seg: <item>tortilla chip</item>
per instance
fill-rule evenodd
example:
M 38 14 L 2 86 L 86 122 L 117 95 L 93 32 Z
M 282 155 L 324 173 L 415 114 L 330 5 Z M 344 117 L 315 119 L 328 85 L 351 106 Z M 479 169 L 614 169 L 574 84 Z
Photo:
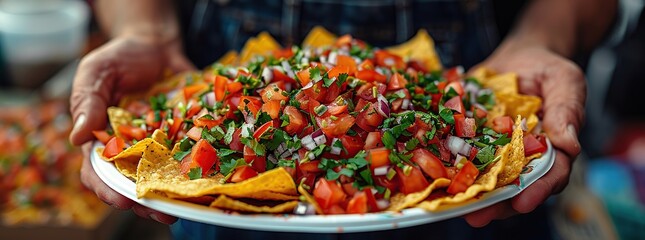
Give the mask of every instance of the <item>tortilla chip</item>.
M 192 180 L 180 172 L 180 162 L 173 159 L 169 150 L 154 141 L 144 153 L 139 163 L 137 170 L 137 196 L 141 198 L 149 193 L 156 192 L 163 192 L 173 197 L 195 197 L 207 195 L 223 194 L 231 197 L 278 200 L 291 200 L 297 198 L 295 185 L 291 177 L 288 172 L 282 168 L 278 168 L 262 173 L 255 177 L 239 183 L 232 183 L 222 184 L 221 180 L 225 177 L 220 174 L 210 177 Z
M 219 63 L 225 65 L 232 65 L 236 63 L 239 57 L 239 56 L 237 52 L 238 51 L 230 50 L 217 60 L 216 63 Z
M 494 71 L 491 69 L 484 67 L 479 67 L 470 74 L 469 75 L 469 76 L 477 79 L 480 83 L 485 84 L 488 80 L 491 77 L 496 75 L 495 71 Z
M 107 112 L 109 121 L 112 128 L 113 129 L 116 136 L 123 138 L 123 137 L 119 131 L 117 130 L 119 126 L 124 125 L 130 125 L 131 122 L 133 118 L 131 114 L 126 110 L 122 108 L 116 107 L 108 107 Z
M 245 63 L 251 60 L 257 56 L 264 56 L 268 53 L 281 48 L 280 44 L 267 32 L 261 32 L 257 37 L 253 37 L 247 40 L 244 46 L 240 52 L 239 63 Z
M 504 73 L 506 74 L 496 75 L 488 78 L 482 82 L 483 86 L 492 90 L 496 94 L 518 94 L 519 92 L 517 74 L 515 73 Z
M 536 153 L 527 157 L 526 158 L 527 163 L 535 159 L 542 157 L 542 153 Z
M 309 203 L 314 207 L 316 214 L 322 215 L 324 213 L 321 208 L 318 204 L 314 197 L 305 189 L 304 190 L 303 184 L 300 184 L 298 188 L 298 193 L 300 193 L 302 197 L 303 196 L 305 201 Z
M 539 121 L 538 117 L 534 114 L 530 114 L 526 119 L 528 120 L 526 120 L 527 130 L 528 128 L 527 132 L 532 132 L 534 128 L 538 125 Z
M 210 204 L 210 207 L 222 209 L 234 210 L 235 211 L 255 213 L 280 213 L 291 212 L 297 205 L 299 201 L 292 201 L 286 202 L 273 206 L 257 206 L 227 197 L 224 195 L 220 195 L 217 199 Z
M 497 187 L 505 186 L 513 181 L 518 178 L 523 168 L 529 161 L 524 155 L 523 134 L 522 128 L 520 127 L 521 121 L 521 117 L 517 116 L 515 123 L 515 130 L 513 131 L 512 138 L 511 142 L 504 147 L 511 147 L 510 153 L 508 155 L 508 161 L 503 170 L 499 175 L 499 178 L 497 183 Z
M 305 38 L 302 44 L 303 47 L 312 47 L 317 48 L 330 46 L 335 43 L 337 37 L 324 28 L 325 27 L 317 26 L 313 28 Z
M 499 93 L 495 95 L 497 102 L 502 103 L 507 107 L 507 115 L 511 116 L 515 116 L 519 115 L 523 118 L 527 118 L 531 115 L 537 113 L 541 107 L 542 99 L 536 96 L 527 95 L 511 94 L 503 93 Z
M 281 49 L 282 47 L 269 33 L 264 31 L 257 35 L 256 40 L 263 49 L 268 52 L 271 52 L 275 50 Z
M 425 190 L 418 192 L 405 195 L 401 193 L 397 194 L 390 199 L 390 205 L 387 211 L 400 211 L 407 208 L 412 207 L 425 199 L 436 189 L 446 187 L 450 185 L 451 180 L 444 178 L 440 178 L 433 181 Z
M 488 113 L 487 115 L 487 119 L 486 126 L 490 128 L 494 127 L 493 126 L 493 120 L 498 117 L 506 115 L 506 105 L 503 103 L 498 101 Z
M 167 148 L 169 148 L 169 140 L 166 133 L 163 131 L 159 129 L 156 129 L 153 133 L 151 137 L 151 139 L 152 139 L 156 142 Z
M 406 42 L 399 45 L 387 48 L 388 51 L 404 58 L 408 57 L 412 59 L 420 61 L 426 69 L 430 71 L 441 70 L 442 66 L 439 58 L 436 52 L 434 42 L 433 40 L 425 29 L 420 29 L 414 37 Z
M 136 181 L 137 177 L 137 167 L 139 163 L 139 160 L 135 161 L 131 159 L 122 159 L 114 161 L 114 163 L 116 168 L 120 173 L 129 178 Z

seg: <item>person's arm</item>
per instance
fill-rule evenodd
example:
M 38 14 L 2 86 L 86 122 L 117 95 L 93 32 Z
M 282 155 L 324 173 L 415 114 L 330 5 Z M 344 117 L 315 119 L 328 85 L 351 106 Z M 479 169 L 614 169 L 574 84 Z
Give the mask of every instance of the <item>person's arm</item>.
M 516 72 L 519 78 L 519 88 L 522 93 L 539 96 L 543 99 L 542 112 L 543 127 L 556 152 L 554 165 L 548 173 L 512 199 L 466 215 L 465 219 L 473 226 L 483 226 L 496 219 L 503 219 L 519 213 L 527 213 L 532 211 L 549 197 L 562 191 L 568 183 L 573 159 L 582 151 L 577 135 L 584 119 L 584 109 L 586 94 L 586 85 L 583 72 L 575 63 L 568 59 L 580 53 L 589 51 L 603 40 L 616 16 L 617 0 L 534 0 L 529 6 L 514 30 L 490 57 L 480 64 L 497 72 Z
M 612 25 L 617 14 L 618 0 L 535 0 L 530 3 L 513 31 L 504 41 L 504 46 L 509 44 L 536 45 L 543 46 L 562 56 L 570 58 L 575 54 L 581 52 L 589 52 L 602 41 Z
M 170 0 L 138 0 L 134 1 L 128 0 L 96 0 L 96 13 L 97 19 L 103 31 L 107 33 L 112 37 L 116 37 L 130 34 L 149 37 L 153 40 L 174 40 L 180 38 L 179 33 L 179 28 L 176 13 Z

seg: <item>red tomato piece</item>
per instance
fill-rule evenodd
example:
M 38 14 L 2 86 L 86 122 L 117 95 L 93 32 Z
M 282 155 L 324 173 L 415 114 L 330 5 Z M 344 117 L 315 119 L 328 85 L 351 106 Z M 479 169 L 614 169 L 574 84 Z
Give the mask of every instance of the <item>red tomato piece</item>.
M 329 70 L 327 73 L 329 78 L 335 78 L 339 76 L 339 75 L 343 73 L 348 74 L 349 70 L 349 66 L 341 65 L 337 65 Z
M 243 156 L 246 163 L 250 163 L 252 168 L 257 172 L 259 173 L 267 171 L 266 170 L 266 157 L 264 156 L 257 156 L 253 149 L 245 145 L 244 148 Z
M 261 109 L 262 111 L 267 113 L 271 118 L 272 119 L 278 119 L 280 114 L 281 106 L 280 101 L 276 100 L 271 100 L 273 101 L 266 102 L 262 105 Z
M 367 199 L 365 192 L 361 191 L 353 195 L 353 196 L 349 201 L 346 212 L 352 214 L 361 214 L 366 213 L 368 212 Z
M 420 148 L 413 151 L 413 155 L 411 160 L 417 164 L 421 169 L 425 173 L 429 176 L 434 179 L 443 178 L 447 178 L 448 176 L 446 169 L 441 160 L 429 151 L 422 148 Z
M 356 74 L 356 78 L 369 82 L 376 82 L 385 83 L 387 80 L 387 76 L 381 74 L 374 70 L 370 69 L 366 69 L 362 70 L 359 70 Z
M 370 161 L 370 167 L 373 169 L 378 167 L 385 166 L 390 164 L 389 156 L 390 152 L 391 151 L 385 148 L 378 148 L 376 149 L 372 149 L 367 151 L 367 159 L 369 163 Z
M 365 141 L 365 145 L 364 145 L 363 149 L 367 150 L 376 148 L 383 147 L 384 146 L 382 142 L 382 133 L 377 131 L 378 132 L 369 132 Z
M 230 182 L 237 183 L 241 182 L 254 177 L 258 175 L 258 174 L 252 167 L 248 166 L 241 166 L 237 168 L 236 168 L 234 173 L 233 174 L 230 179 Z
M 355 156 L 359 151 L 363 149 L 363 144 L 364 144 L 362 140 L 359 136 L 353 136 L 345 135 L 340 138 L 340 140 L 344 148 L 347 152 L 346 154 L 345 151 L 341 151 L 340 157 L 343 158 L 347 158 Z
M 374 54 L 375 60 L 377 65 L 391 68 L 392 67 L 398 69 L 405 69 L 406 65 L 402 58 L 400 56 L 396 55 L 393 54 L 385 50 L 378 50 L 374 52 Z
M 429 184 L 420 169 L 417 167 L 410 166 L 412 170 L 406 175 L 402 169 L 398 167 L 395 168 L 397 173 L 396 175 L 399 180 L 400 185 L 400 189 L 403 194 L 408 194 L 424 190 Z
M 493 119 L 493 130 L 498 133 L 504 133 L 508 136 L 510 137 L 512 133 L 514 124 L 512 118 L 509 116 L 500 116 Z
M 180 170 L 182 174 L 186 174 L 192 169 L 198 167 L 202 168 L 202 177 L 206 177 L 213 166 L 217 166 L 215 170 L 219 170 L 219 159 L 216 151 L 214 147 L 209 144 L 205 139 L 201 139 L 193 146 L 191 150 L 190 157 L 185 157 L 182 161 Z
M 365 59 L 364 61 L 359 64 L 358 69 L 359 70 L 370 70 L 374 69 L 374 63 L 369 59 Z
M 201 140 L 202 128 L 194 126 L 190 129 L 189 130 L 186 134 L 189 138 L 195 141 Z
M 469 161 L 465 161 L 464 165 L 455 176 L 448 188 L 447 192 L 451 194 L 455 194 L 466 191 L 467 188 L 473 184 L 475 180 L 479 173 L 479 170 L 475 167 L 473 163 Z
M 542 153 L 546 152 L 547 148 L 548 147 L 535 137 L 536 136 L 530 133 L 529 133 L 524 135 L 523 139 L 525 156 L 530 156 L 537 153 Z
M 355 118 L 348 114 L 336 116 L 330 116 L 322 118 L 320 117 L 316 117 L 316 120 L 325 135 L 330 138 L 339 137 L 345 135 L 355 122 Z
M 284 114 L 288 117 L 289 121 L 288 125 L 285 126 L 284 129 L 288 134 L 293 135 L 300 133 L 306 125 L 307 123 L 305 118 L 300 111 L 296 108 L 292 106 L 286 106 L 284 109 Z
M 117 127 L 117 131 L 123 136 L 125 140 L 130 141 L 135 140 L 139 141 L 145 138 L 146 138 L 147 133 L 144 129 L 127 125 L 120 125 Z
M 107 158 L 111 158 L 118 155 L 120 153 L 126 148 L 125 142 L 122 138 L 118 137 L 115 136 L 110 139 L 105 146 L 104 150 L 103 151 L 103 156 Z
M 471 138 L 475 136 L 476 134 L 476 129 L 477 127 L 474 118 L 467 118 L 462 114 L 455 114 L 453 115 L 455 122 L 455 132 L 458 137 L 464 137 Z
M 221 117 L 218 119 L 212 119 L 205 117 L 201 116 L 203 117 L 196 118 L 193 122 L 195 126 L 200 127 L 204 127 L 208 129 L 210 129 L 221 124 L 224 120 L 225 119 Z
M 444 105 L 445 107 L 453 110 L 459 113 L 465 113 L 465 109 L 461 98 L 460 96 L 455 96 L 444 103 Z
M 337 58 L 337 66 L 342 66 L 347 67 L 348 72 L 347 70 L 348 75 L 353 76 L 355 75 L 357 70 L 357 66 L 356 63 L 352 57 L 343 55 L 338 55 Z
M 388 83 L 387 90 L 396 90 L 405 88 L 408 82 L 405 78 L 405 77 L 398 73 L 394 73 L 396 74 L 393 74 Z
M 198 83 L 184 87 L 183 91 L 184 95 L 184 99 L 187 101 L 192 98 L 193 95 L 197 93 L 199 93 L 207 89 L 208 89 L 208 84 L 204 83 Z
M 253 136 L 256 140 L 260 140 L 258 139 L 267 132 L 269 131 L 273 124 L 273 122 L 271 121 L 265 123 L 261 126 L 254 132 Z
M 316 183 L 313 193 L 315 199 L 319 206 L 324 209 L 328 209 L 332 206 L 338 204 L 346 198 L 346 195 L 338 184 L 334 181 L 328 180 L 324 178 L 320 178 Z
M 226 88 L 229 93 L 229 94 L 233 94 L 239 92 L 243 89 L 243 84 L 240 82 L 231 82 L 227 84 Z
M 215 95 L 215 99 L 216 101 L 220 101 L 224 100 L 226 92 L 226 87 L 229 80 L 226 77 L 218 75 L 216 77 L 215 75 L 215 80 L 214 84 L 213 89 Z
M 460 80 L 464 71 L 462 67 L 454 67 L 447 70 L 443 73 L 444 78 L 448 81 L 446 82 L 456 82 Z
M 105 145 L 109 141 L 112 139 L 112 136 L 110 135 L 105 131 L 92 131 L 93 134 L 97 140 L 98 140 Z
M 231 149 L 232 150 L 239 152 L 242 152 L 243 150 L 244 145 L 240 142 L 241 132 L 241 128 L 237 128 L 234 132 L 232 140 L 229 146 Z

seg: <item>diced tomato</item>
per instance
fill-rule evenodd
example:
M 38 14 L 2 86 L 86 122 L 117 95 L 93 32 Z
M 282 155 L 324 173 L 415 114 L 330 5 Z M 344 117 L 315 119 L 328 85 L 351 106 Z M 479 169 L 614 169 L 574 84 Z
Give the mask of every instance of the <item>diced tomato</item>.
M 462 114 L 455 114 L 453 115 L 455 122 L 455 132 L 458 137 L 464 137 L 471 138 L 475 136 L 477 127 L 474 118 L 467 118 Z
M 387 188 L 393 193 L 395 193 L 397 190 L 398 192 L 399 185 L 398 178 L 395 177 L 390 180 L 389 181 L 385 175 L 381 175 L 383 176 L 373 176 L 374 179 L 376 183 L 376 185 L 381 186 Z
M 419 72 L 426 73 L 430 72 L 429 71 L 423 64 L 422 62 L 415 60 L 410 60 L 408 63 L 408 67 L 413 69 Z
M 400 189 L 403 194 L 408 194 L 424 190 L 429 184 L 420 169 L 417 167 L 410 166 L 412 170 L 406 175 L 402 169 L 398 167 L 395 168 L 397 173 L 396 175 L 399 180 L 400 185 L 401 183 Z
M 201 139 L 202 132 L 202 128 L 194 126 L 190 129 L 189 130 L 186 134 L 189 138 L 195 141 L 197 141 Z
M 201 111 L 202 107 L 196 100 L 192 99 L 188 101 L 186 113 L 186 118 L 190 118 L 197 114 Z
M 243 89 L 243 84 L 240 82 L 231 82 L 227 84 L 226 88 L 229 93 L 229 94 L 233 94 L 239 92 Z
M 332 115 L 338 115 L 343 113 L 347 113 L 347 105 L 343 105 L 339 106 L 334 103 L 330 104 L 328 107 L 327 113 L 328 112 Z
M 319 173 L 323 172 L 323 170 L 318 168 L 318 166 L 320 162 L 320 160 L 313 160 L 304 163 L 300 163 L 299 165 L 299 169 L 304 172 L 309 173 Z
M 292 57 L 293 55 L 293 51 L 291 47 L 287 47 L 285 48 L 277 49 L 272 51 L 272 56 L 276 59 L 287 59 Z
M 300 133 L 306 125 L 306 119 L 298 109 L 292 106 L 285 106 L 283 115 L 284 114 L 288 117 L 289 121 L 288 125 L 285 126 L 284 129 L 288 134 L 293 135 Z
M 269 131 L 273 124 L 273 122 L 271 121 L 265 123 L 261 126 L 254 132 L 253 136 L 256 140 L 260 140 L 258 139 L 267 132 Z
M 352 214 L 361 214 L 366 213 L 368 212 L 367 199 L 365 192 L 361 191 L 354 194 L 354 195 L 349 201 L 346 212 Z
M 440 159 L 429 151 L 422 148 L 420 148 L 413 151 L 413 155 L 411 159 L 414 162 L 429 176 L 434 179 L 441 178 L 447 178 L 448 176 L 446 169 Z
M 215 100 L 217 101 L 223 101 L 226 93 L 226 87 L 229 80 L 225 77 L 220 75 L 216 75 L 218 76 L 215 76 L 215 80 L 214 84 L 213 89 L 215 96 Z
M 358 69 L 359 70 L 373 70 L 374 68 L 374 63 L 369 59 L 365 59 L 364 61 L 359 64 Z
M 460 96 L 455 96 L 444 103 L 444 105 L 445 107 L 453 110 L 459 113 L 465 113 L 465 109 L 461 98 Z
M 288 100 L 288 97 L 284 95 L 286 94 L 277 84 L 273 83 L 261 90 L 261 94 L 263 102 L 267 103 L 268 102 L 277 100 L 278 101 L 284 100 Z
M 357 70 L 357 66 L 356 63 L 352 57 L 343 55 L 338 55 L 337 58 L 337 66 L 342 66 L 347 67 L 347 72 L 349 76 L 353 76 L 355 75 Z
M 372 189 L 371 187 L 367 187 L 363 189 L 363 191 L 367 197 L 367 201 L 368 211 L 371 212 L 375 212 L 380 210 L 376 202 L 376 199 L 372 191 Z
M 367 151 L 367 159 L 370 164 L 370 167 L 373 169 L 378 167 L 385 166 L 390 164 L 389 156 L 390 152 L 391 151 L 385 148 L 378 148 L 376 149 L 372 149 Z
M 358 70 L 356 74 L 356 78 L 369 82 L 376 82 L 385 83 L 387 80 L 387 76 L 381 74 L 374 70 L 370 69 L 366 69 L 362 70 Z
M 471 151 L 470 151 L 468 159 L 469 161 L 473 161 L 476 156 L 477 155 L 479 151 L 477 147 L 471 147 Z
M 176 117 L 172 119 L 174 120 L 173 121 L 168 130 L 167 135 L 169 139 L 176 139 L 176 137 L 181 128 L 184 123 L 181 118 Z
M 319 117 L 316 117 L 316 120 L 325 135 L 330 138 L 339 137 L 345 135 L 355 122 L 355 118 L 348 114 L 344 114 L 337 116 L 331 116 L 323 118 Z
M 310 75 L 310 68 L 306 68 L 302 70 L 297 72 L 296 74 L 302 86 L 305 86 L 311 82 Z
M 356 121 L 357 125 L 366 131 L 370 132 L 375 130 L 383 121 L 383 116 L 382 116 L 375 110 L 376 104 L 368 103 L 371 106 L 366 109 L 368 110 L 361 111 L 357 116 Z
M 444 162 L 450 162 L 451 158 L 451 153 L 447 146 L 447 140 L 445 139 L 439 141 L 438 148 L 440 155 L 440 159 Z
M 320 178 L 316 183 L 313 193 L 315 199 L 321 208 L 327 209 L 334 205 L 338 204 L 345 199 L 346 195 L 338 184 L 334 181 L 328 180 L 324 178 Z
M 206 177 L 208 174 L 210 169 L 214 166 L 217 168 L 214 170 L 219 170 L 219 159 L 216 151 L 214 147 L 209 144 L 205 139 L 201 139 L 193 146 L 191 150 L 190 157 L 185 157 L 182 161 L 180 170 L 182 174 L 187 174 L 192 169 L 198 167 L 202 168 L 202 177 Z
M 448 81 L 446 82 L 455 82 L 459 81 L 462 77 L 463 72 L 463 68 L 461 67 L 454 67 L 447 70 L 443 73 L 444 78 Z
M 278 119 L 280 114 L 281 106 L 280 101 L 276 100 L 271 100 L 273 101 L 266 102 L 262 105 L 261 109 L 262 111 L 267 113 L 271 118 L 272 119 Z
M 336 84 L 332 84 L 327 88 L 323 88 L 324 98 L 321 99 L 321 102 L 327 104 L 332 102 L 339 96 L 341 89 L 341 87 Z
M 347 158 L 355 156 L 359 151 L 363 149 L 363 142 L 359 136 L 353 136 L 345 135 L 340 138 L 340 140 L 344 148 L 347 152 L 346 154 L 345 151 L 341 151 L 340 157 L 345 158 Z
M 336 204 L 337 205 L 333 205 L 327 209 L 323 209 L 323 212 L 326 214 L 335 215 L 339 214 L 343 214 L 347 213 L 345 211 L 340 205 Z
M 184 95 L 184 99 L 187 101 L 192 98 L 192 96 L 196 94 L 196 93 L 200 93 L 208 89 L 208 84 L 204 83 L 198 83 L 184 87 L 183 91 Z
M 455 176 L 448 188 L 447 192 L 451 194 L 455 194 L 466 191 L 467 188 L 473 184 L 475 180 L 479 173 L 479 170 L 475 167 L 473 163 L 469 161 L 465 161 L 464 165 Z
M 524 135 L 523 140 L 525 156 L 530 156 L 537 153 L 542 153 L 546 152 L 547 148 L 548 147 L 535 137 L 536 136 L 530 133 L 529 133 Z
M 123 136 L 125 140 L 130 141 L 135 140 L 139 141 L 144 139 L 145 138 L 146 138 L 147 133 L 144 129 L 127 125 L 120 125 L 117 127 L 117 131 Z
M 120 153 L 126 148 L 125 142 L 122 138 L 115 136 L 110 139 L 105 146 L 104 150 L 103 151 L 103 156 L 107 158 L 111 158 L 118 155 Z
M 341 184 L 344 192 L 348 195 L 346 196 L 352 196 L 358 192 L 359 191 L 356 187 L 352 186 L 354 185 L 354 182 L 346 182 L 348 183 L 343 183 Z
M 210 129 L 221 124 L 224 120 L 225 119 L 221 117 L 217 119 L 212 119 L 207 117 L 201 116 L 203 117 L 196 118 L 193 122 L 195 126 L 200 127 L 204 127 L 208 129 Z
M 111 140 L 112 136 L 110 135 L 105 131 L 92 131 L 93 134 L 97 140 L 98 140 L 105 145 L 109 141 Z
M 377 65 L 390 68 L 391 67 L 393 67 L 397 69 L 405 69 L 406 65 L 402 58 L 399 56 L 393 54 L 385 50 L 378 50 L 374 52 L 374 54 L 375 60 Z
M 257 97 L 247 96 L 241 96 L 238 108 L 245 116 L 250 112 L 254 116 L 256 116 L 258 112 L 262 105 L 261 99 Z M 249 112 L 246 111 L 247 108 Z
M 351 35 L 349 34 L 345 34 L 337 39 L 335 43 L 335 46 L 340 48 L 342 47 L 351 45 L 353 39 Z
M 450 90 L 451 89 L 455 91 L 460 97 L 464 95 L 464 91 L 463 87 L 460 82 L 456 81 L 455 82 L 451 82 L 447 84 L 444 90 L 444 93 L 448 93 Z
M 512 133 L 514 124 L 512 118 L 509 116 L 500 116 L 493 119 L 493 130 L 498 133 L 503 133 L 510 137 Z
M 386 90 L 386 86 L 384 84 L 376 83 L 377 84 L 371 83 L 361 85 L 356 92 L 357 96 L 365 100 L 372 102 L 376 101 L 377 96 L 374 96 L 374 92 L 373 88 L 376 87 L 377 89 L 377 93 L 384 94 Z M 361 108 L 356 108 L 359 109 Z
M 388 83 L 387 90 L 396 90 L 405 88 L 408 82 L 405 78 L 405 77 L 398 73 L 394 73 L 396 74 L 393 74 Z
M 248 166 L 244 165 L 246 166 L 241 166 L 235 169 L 235 171 L 231 177 L 230 178 L 230 182 L 237 183 L 241 182 L 254 177 L 258 175 L 258 174 L 252 167 Z
M 153 129 L 159 129 L 161 125 L 161 121 L 165 118 L 166 112 L 164 111 L 160 111 L 158 112 L 158 116 L 155 116 L 155 111 L 150 110 L 146 116 L 145 121 L 147 126 Z
M 329 70 L 327 73 L 329 78 L 335 78 L 339 76 L 339 75 L 343 73 L 347 74 L 349 71 L 349 66 L 339 65 L 337 65 Z
M 243 150 L 244 145 L 240 142 L 241 132 L 241 128 L 238 128 L 234 131 L 232 140 L 229 146 L 231 149 L 232 150 L 239 152 L 242 152 Z
M 365 145 L 364 145 L 363 149 L 367 150 L 370 149 L 382 147 L 384 146 L 382 142 L 382 133 L 377 131 L 375 132 L 369 132 L 365 141 Z
M 253 149 L 252 148 L 245 145 L 244 148 L 243 156 L 246 163 L 250 163 L 252 168 L 257 172 L 259 173 L 267 171 L 266 170 L 266 157 L 264 156 L 257 156 Z
M 471 110 L 472 113 L 473 111 L 473 115 L 477 117 L 478 119 L 482 119 L 486 117 L 487 116 L 487 112 L 486 110 L 481 108 L 474 105 L 472 105 Z
M 324 81 L 320 81 L 316 83 L 311 87 L 303 90 L 303 91 L 309 98 L 317 101 L 322 102 L 326 99 L 326 93 L 327 93 L 326 89 L 323 85 Z

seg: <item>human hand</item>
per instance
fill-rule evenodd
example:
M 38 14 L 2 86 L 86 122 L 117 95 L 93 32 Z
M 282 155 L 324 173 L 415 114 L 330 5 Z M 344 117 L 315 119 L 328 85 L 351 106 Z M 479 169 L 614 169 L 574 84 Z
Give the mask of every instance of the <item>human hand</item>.
M 162 42 L 156 41 L 154 37 L 148 38 L 142 36 L 126 35 L 115 38 L 82 58 L 75 76 L 70 103 L 72 116 L 74 121 L 74 127 L 70 135 L 70 141 L 77 146 L 83 144 L 84 161 L 81 170 L 81 180 L 85 186 L 94 191 L 101 200 L 118 209 L 132 209 L 139 216 L 152 219 L 162 223 L 169 224 L 175 222 L 176 218 L 142 206 L 114 191 L 101 180 L 93 169 L 89 160 L 91 152 L 91 142 L 94 138 L 91 131 L 105 129 L 107 121 L 106 110 L 108 106 L 116 105 L 121 97 L 129 93 L 149 88 L 154 82 L 162 78 L 163 71 L 167 69 L 177 72 L 195 69 L 182 53 L 179 40 Z
M 497 72 L 514 72 L 518 74 L 520 92 L 541 97 L 543 101 L 543 128 L 556 151 L 555 162 L 549 172 L 514 198 L 466 215 L 465 220 L 473 227 L 483 227 L 493 220 L 506 218 L 521 213 L 527 213 L 532 211 L 549 197 L 562 191 L 568 183 L 573 160 L 581 150 L 577 135 L 584 119 L 584 105 L 586 94 L 586 85 L 583 73 L 577 65 L 542 46 L 535 45 L 531 46 L 523 45 L 513 42 L 508 42 L 503 45 L 489 58 L 478 66 L 485 66 Z

